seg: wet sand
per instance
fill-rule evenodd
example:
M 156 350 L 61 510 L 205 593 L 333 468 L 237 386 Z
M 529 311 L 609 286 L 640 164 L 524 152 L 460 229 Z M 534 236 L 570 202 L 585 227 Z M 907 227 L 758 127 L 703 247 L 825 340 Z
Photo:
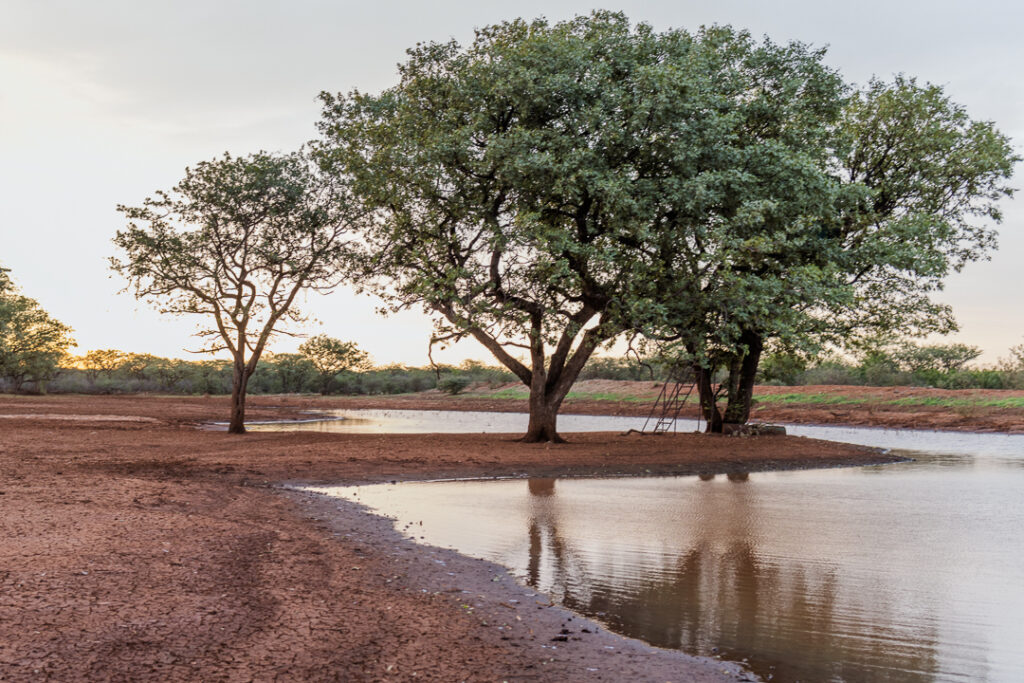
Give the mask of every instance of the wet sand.
M 302 433 L 253 433 L 241 437 L 196 429 L 196 424 L 225 417 L 226 398 L 4 396 L 0 398 L 0 626 L 0 680 L 545 680 L 743 680 L 744 674 L 722 663 L 659 650 L 605 633 L 516 584 L 498 567 L 400 539 L 387 522 L 353 505 L 282 488 L 295 483 L 350 483 L 464 476 L 545 476 L 722 472 L 883 462 L 887 458 L 872 450 L 792 437 L 737 438 L 692 434 L 656 438 L 607 434 L 572 435 L 570 445 L 518 444 L 511 435 L 357 435 Z M 252 400 L 250 419 L 294 417 L 316 400 L 269 397 Z

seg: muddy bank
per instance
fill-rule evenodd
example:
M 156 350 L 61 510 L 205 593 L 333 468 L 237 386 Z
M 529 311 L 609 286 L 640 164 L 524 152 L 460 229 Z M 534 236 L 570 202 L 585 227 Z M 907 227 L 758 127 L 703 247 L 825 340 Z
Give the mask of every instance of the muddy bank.
M 737 674 L 672 653 L 651 656 L 647 647 L 569 625 L 567 612 L 539 604 L 525 610 L 530 595 L 492 566 L 402 542 L 384 522 L 349 505 L 280 490 L 281 482 L 339 483 L 460 476 L 684 473 L 869 463 L 886 459 L 870 449 L 785 437 L 732 438 L 690 434 L 655 439 L 604 434 L 575 435 L 567 446 L 515 443 L 510 435 L 405 436 L 262 433 L 240 437 L 194 429 L 194 424 L 223 417 L 227 400 L 150 397 L 0 397 L 0 558 L 0 680 L 444 680 L 737 680 Z M 255 400 L 253 419 L 295 416 L 311 406 L 308 398 Z
M 681 652 L 656 648 L 609 632 L 603 626 L 552 603 L 548 597 L 517 583 L 503 567 L 486 561 L 469 558 L 450 550 L 419 545 L 402 537 L 387 519 L 368 513 L 361 505 L 317 494 L 289 490 L 285 494 L 309 515 L 325 523 L 339 540 L 363 544 L 388 557 L 389 581 L 401 590 L 412 590 L 447 598 L 455 609 L 480 627 L 472 639 L 483 642 L 496 638 L 517 657 L 511 667 L 492 680 L 606 681 L 685 681 L 714 683 L 758 680 L 734 663 L 689 656 Z M 434 662 L 406 662 L 401 670 L 396 666 L 391 670 L 399 679 L 431 673 Z

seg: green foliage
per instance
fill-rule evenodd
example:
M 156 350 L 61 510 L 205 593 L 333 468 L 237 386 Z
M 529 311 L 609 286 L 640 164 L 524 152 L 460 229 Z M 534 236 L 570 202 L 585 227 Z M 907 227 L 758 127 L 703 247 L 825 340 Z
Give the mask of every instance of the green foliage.
M 842 224 L 834 229 L 845 251 L 840 262 L 853 295 L 850 306 L 836 310 L 837 330 L 847 335 L 863 331 L 870 336 L 897 330 L 901 333 L 948 332 L 956 327 L 948 308 L 929 299 L 950 272 L 957 271 L 969 262 L 984 258 L 996 244 L 993 224 L 1001 219 L 998 201 L 1014 193 L 1008 182 L 1018 158 L 1008 140 L 989 122 L 971 121 L 963 107 L 951 101 L 938 85 L 920 85 L 913 79 L 898 77 L 891 82 L 873 81 L 853 98 L 844 111 L 837 154 L 846 201 L 841 212 Z
M 299 352 L 313 367 L 319 375 L 321 384 L 321 393 L 325 394 L 330 393 L 331 384 L 336 376 L 340 373 L 348 371 L 369 369 L 370 365 L 369 354 L 361 349 L 353 342 L 345 342 L 322 334 L 310 338 L 299 347 Z
M 911 79 L 898 77 L 891 83 L 876 81 L 844 102 L 838 119 L 832 109 L 819 109 L 818 137 L 805 136 L 786 148 L 794 167 L 809 173 L 797 160 L 816 167 L 821 186 L 811 173 L 798 182 L 791 169 L 765 167 L 776 176 L 792 177 L 786 203 L 768 220 L 761 219 L 705 243 L 696 271 L 703 274 L 718 259 L 731 263 L 729 271 L 710 271 L 720 282 L 705 283 L 676 269 L 672 277 L 681 283 L 699 283 L 703 291 L 721 290 L 732 295 L 705 302 L 715 308 L 678 319 L 690 336 L 703 335 L 691 345 L 736 353 L 741 328 L 754 331 L 765 341 L 773 339 L 813 352 L 826 342 L 848 344 L 853 339 L 898 331 L 902 334 L 951 331 L 955 326 L 948 308 L 929 299 L 947 274 L 987 255 L 996 243 L 991 223 L 1000 219 L 998 200 L 1013 194 L 1008 182 L 1017 159 L 1007 139 L 990 123 L 973 121 L 935 85 L 921 86 Z M 737 258 L 751 277 L 736 277 Z M 729 240 L 729 236 L 746 235 L 744 245 Z M 763 133 L 758 133 L 755 144 L 768 144 Z
M 455 375 L 444 375 L 438 381 L 437 388 L 441 391 L 450 395 L 455 395 L 460 393 L 471 384 L 471 379 L 465 376 Z
M 788 182 L 809 167 L 804 159 L 773 161 L 777 156 L 768 145 L 754 148 L 736 139 L 743 127 L 784 129 L 778 140 L 813 135 L 813 107 L 837 107 L 828 97 L 812 97 L 807 108 L 768 105 L 836 79 L 826 73 L 783 83 L 809 63 L 801 46 L 759 48 L 747 35 L 727 28 L 656 33 L 647 25 L 632 27 L 622 14 L 599 12 L 560 23 L 514 21 L 481 29 L 471 45 L 428 43 L 410 50 L 399 85 L 378 95 L 323 96 L 321 162 L 337 177 L 348 177 L 367 212 L 360 229 L 366 245 L 355 264 L 363 287 L 386 297 L 393 309 L 420 305 L 436 316 L 438 341 L 473 336 L 525 384 L 543 392 L 543 404 L 556 409 L 594 349 L 677 298 L 650 289 L 664 266 L 709 231 L 720 232 L 739 248 L 761 248 L 719 226 L 717 221 L 754 222 L 770 209 L 762 201 L 769 190 L 746 191 L 750 184 L 772 185 L 777 195 L 786 196 Z M 751 97 L 760 82 L 764 95 Z M 543 438 L 554 438 L 552 424 Z
M 37 391 L 46 392 L 46 382 L 54 377 L 69 348 L 74 344 L 69 327 L 50 317 L 36 301 L 20 294 L 9 278 L 6 269 L 0 268 L 0 377 L 8 381 L 16 392 L 21 390 L 28 381 L 34 383 Z
M 928 372 L 947 373 L 961 369 L 967 363 L 979 357 L 982 352 L 979 348 L 962 344 L 932 345 L 923 345 L 907 344 L 895 350 L 894 355 L 901 368 L 912 373 L 921 373 Z
M 977 348 L 960 344 L 936 345 L 917 345 L 905 342 L 893 344 L 876 344 L 861 351 L 854 362 L 830 356 L 823 356 L 786 380 L 775 383 L 790 385 L 856 385 L 879 386 L 923 386 L 947 389 L 1024 389 L 1024 371 L 1003 359 L 996 367 L 980 368 L 963 367 L 981 353 Z
M 1007 357 L 1000 359 L 999 366 L 1000 369 L 1007 372 L 1015 372 L 1024 373 L 1024 344 L 1020 344 L 1009 348 L 1009 354 Z
M 61 393 L 121 393 L 154 392 L 176 394 L 231 394 L 233 382 L 233 365 L 231 361 L 221 360 L 188 361 L 145 356 L 147 361 L 144 367 L 133 365 L 132 359 L 140 354 L 116 352 L 127 360 L 103 377 L 93 379 L 77 359 L 68 359 L 50 386 L 51 391 Z M 437 388 L 437 368 L 412 368 L 399 365 L 372 368 L 362 365 L 333 377 L 331 393 L 353 395 L 415 393 Z M 307 358 L 299 354 L 269 354 L 264 354 L 249 382 L 248 392 L 252 394 L 313 393 L 322 391 L 321 375 Z M 443 376 L 459 378 L 467 384 L 487 384 L 495 386 L 515 380 L 514 376 L 502 369 L 470 361 L 458 367 L 443 366 L 439 368 Z
M 107 350 L 91 350 L 77 360 L 77 364 L 86 372 L 91 381 L 95 381 L 101 373 L 108 377 L 123 365 L 128 358 L 128 354 L 115 350 L 109 349 Z
M 274 375 L 282 393 L 302 393 L 318 379 L 318 372 L 316 366 L 302 354 L 283 353 L 285 354 L 272 354 L 265 358 L 265 362 L 261 365 L 268 365 L 273 368 Z
M 862 353 L 858 370 L 861 377 L 860 383 L 870 385 L 881 385 L 903 383 L 903 379 L 898 361 L 890 350 L 883 348 L 872 348 Z
M 778 139 L 791 168 L 765 166 L 777 178 L 788 179 L 790 187 L 780 205 L 769 191 L 764 200 L 782 211 L 701 240 L 695 257 L 665 270 L 670 275 L 655 290 L 675 291 L 678 303 L 655 333 L 678 342 L 700 367 L 712 372 L 722 366 L 728 371 L 728 416 L 745 420 L 759 354 L 766 344 L 813 354 L 828 344 L 850 348 L 881 335 L 919 335 L 956 329 L 949 307 L 930 299 L 948 274 L 984 257 L 996 246 L 993 225 L 1001 219 L 998 202 L 1014 193 L 1008 182 L 1019 156 L 991 123 L 973 121 L 937 87 L 898 76 L 892 83 L 874 81 L 844 101 L 838 119 L 829 108 L 814 109 L 820 135 Z M 901 359 L 884 356 L 866 356 L 859 369 L 860 381 L 876 385 L 905 379 L 929 365 L 944 377 L 969 357 L 949 350 Z M 752 137 L 754 145 L 767 145 L 777 130 L 770 127 L 768 137 L 758 130 Z M 807 89 L 798 100 L 812 100 L 824 90 Z
M 762 382 L 770 384 L 792 385 L 808 367 L 808 359 L 802 354 L 783 351 L 773 352 L 763 357 L 760 366 L 760 377 Z
M 872 405 L 917 406 L 933 406 L 953 408 L 978 407 L 1024 408 L 1024 397 L 986 398 L 971 396 L 965 397 L 937 396 L 910 396 L 894 399 L 879 395 L 845 396 L 822 394 L 792 393 L 794 394 L 772 394 L 762 395 L 757 398 L 757 403 L 764 405 L 778 404 L 791 405 L 807 405 L 820 406 L 824 405 L 851 406 L 867 404 Z
M 714 148 L 687 174 L 694 180 L 663 196 L 667 230 L 657 236 L 659 269 L 648 283 L 648 298 L 658 302 L 655 315 L 640 328 L 651 337 L 673 343 L 660 354 L 682 359 L 711 370 L 751 351 L 753 342 L 762 345 L 770 335 L 790 344 L 805 337 L 809 322 L 807 309 L 837 305 L 849 296 L 836 286 L 837 269 L 828 256 L 842 253 L 842 246 L 822 240 L 822 223 L 830 220 L 840 199 L 837 183 L 829 172 L 829 155 L 846 96 L 846 87 L 835 72 L 822 63 L 823 52 L 798 44 L 756 43 L 744 34 L 725 34 L 729 63 L 712 62 L 729 80 L 717 90 L 718 108 L 725 113 Z M 665 241 L 684 248 L 664 249 Z M 667 165 L 663 172 L 670 176 L 673 168 Z M 679 159 L 679 152 L 665 159 Z
M 201 315 L 211 326 L 198 331 L 207 341 L 205 351 L 229 350 L 234 360 L 234 395 L 230 432 L 242 432 L 246 386 L 268 341 L 281 324 L 301 319 L 294 302 L 300 290 L 328 291 L 337 284 L 341 258 L 344 252 L 345 212 L 347 205 L 339 184 L 325 185 L 302 154 L 273 155 L 262 152 L 245 157 L 224 156 L 186 170 L 185 178 L 169 193 L 159 192 L 140 207 L 118 206 L 129 222 L 128 229 L 117 233 L 114 241 L 124 257 L 111 259 L 111 267 L 128 280 L 138 298 L 150 300 L 164 313 Z

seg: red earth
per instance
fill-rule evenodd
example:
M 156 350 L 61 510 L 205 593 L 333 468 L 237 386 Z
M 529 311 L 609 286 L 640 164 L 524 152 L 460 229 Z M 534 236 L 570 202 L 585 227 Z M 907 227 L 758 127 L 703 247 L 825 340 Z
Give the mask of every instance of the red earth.
M 354 435 L 299 432 L 232 434 L 196 428 L 202 423 L 226 418 L 228 399 L 132 396 L 0 397 L 0 680 L 358 680 L 721 681 L 754 680 L 734 665 L 655 649 L 608 633 L 516 583 L 500 567 L 406 541 L 386 521 L 351 503 L 288 489 L 284 484 L 372 482 L 450 477 L 684 474 L 878 463 L 888 459 L 874 450 L 794 437 L 768 436 L 741 438 L 694 434 L 654 438 L 606 433 L 570 436 L 566 445 L 518 444 L 512 435 Z M 315 406 L 515 408 L 509 399 L 418 398 L 386 400 L 261 397 L 251 399 L 249 419 L 286 419 Z

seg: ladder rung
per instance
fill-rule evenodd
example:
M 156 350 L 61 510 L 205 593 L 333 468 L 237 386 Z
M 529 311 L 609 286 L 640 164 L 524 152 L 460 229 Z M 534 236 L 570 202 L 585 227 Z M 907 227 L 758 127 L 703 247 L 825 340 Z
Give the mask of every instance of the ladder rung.
M 679 381 L 674 382 L 670 389 L 668 380 L 663 385 L 660 393 L 651 409 L 647 422 L 654 420 L 652 433 L 659 434 L 664 433 L 675 426 L 678 416 L 694 389 L 695 383 L 691 384 L 687 392 L 681 396 L 683 383 Z M 644 431 L 647 427 L 647 423 L 645 422 Z

